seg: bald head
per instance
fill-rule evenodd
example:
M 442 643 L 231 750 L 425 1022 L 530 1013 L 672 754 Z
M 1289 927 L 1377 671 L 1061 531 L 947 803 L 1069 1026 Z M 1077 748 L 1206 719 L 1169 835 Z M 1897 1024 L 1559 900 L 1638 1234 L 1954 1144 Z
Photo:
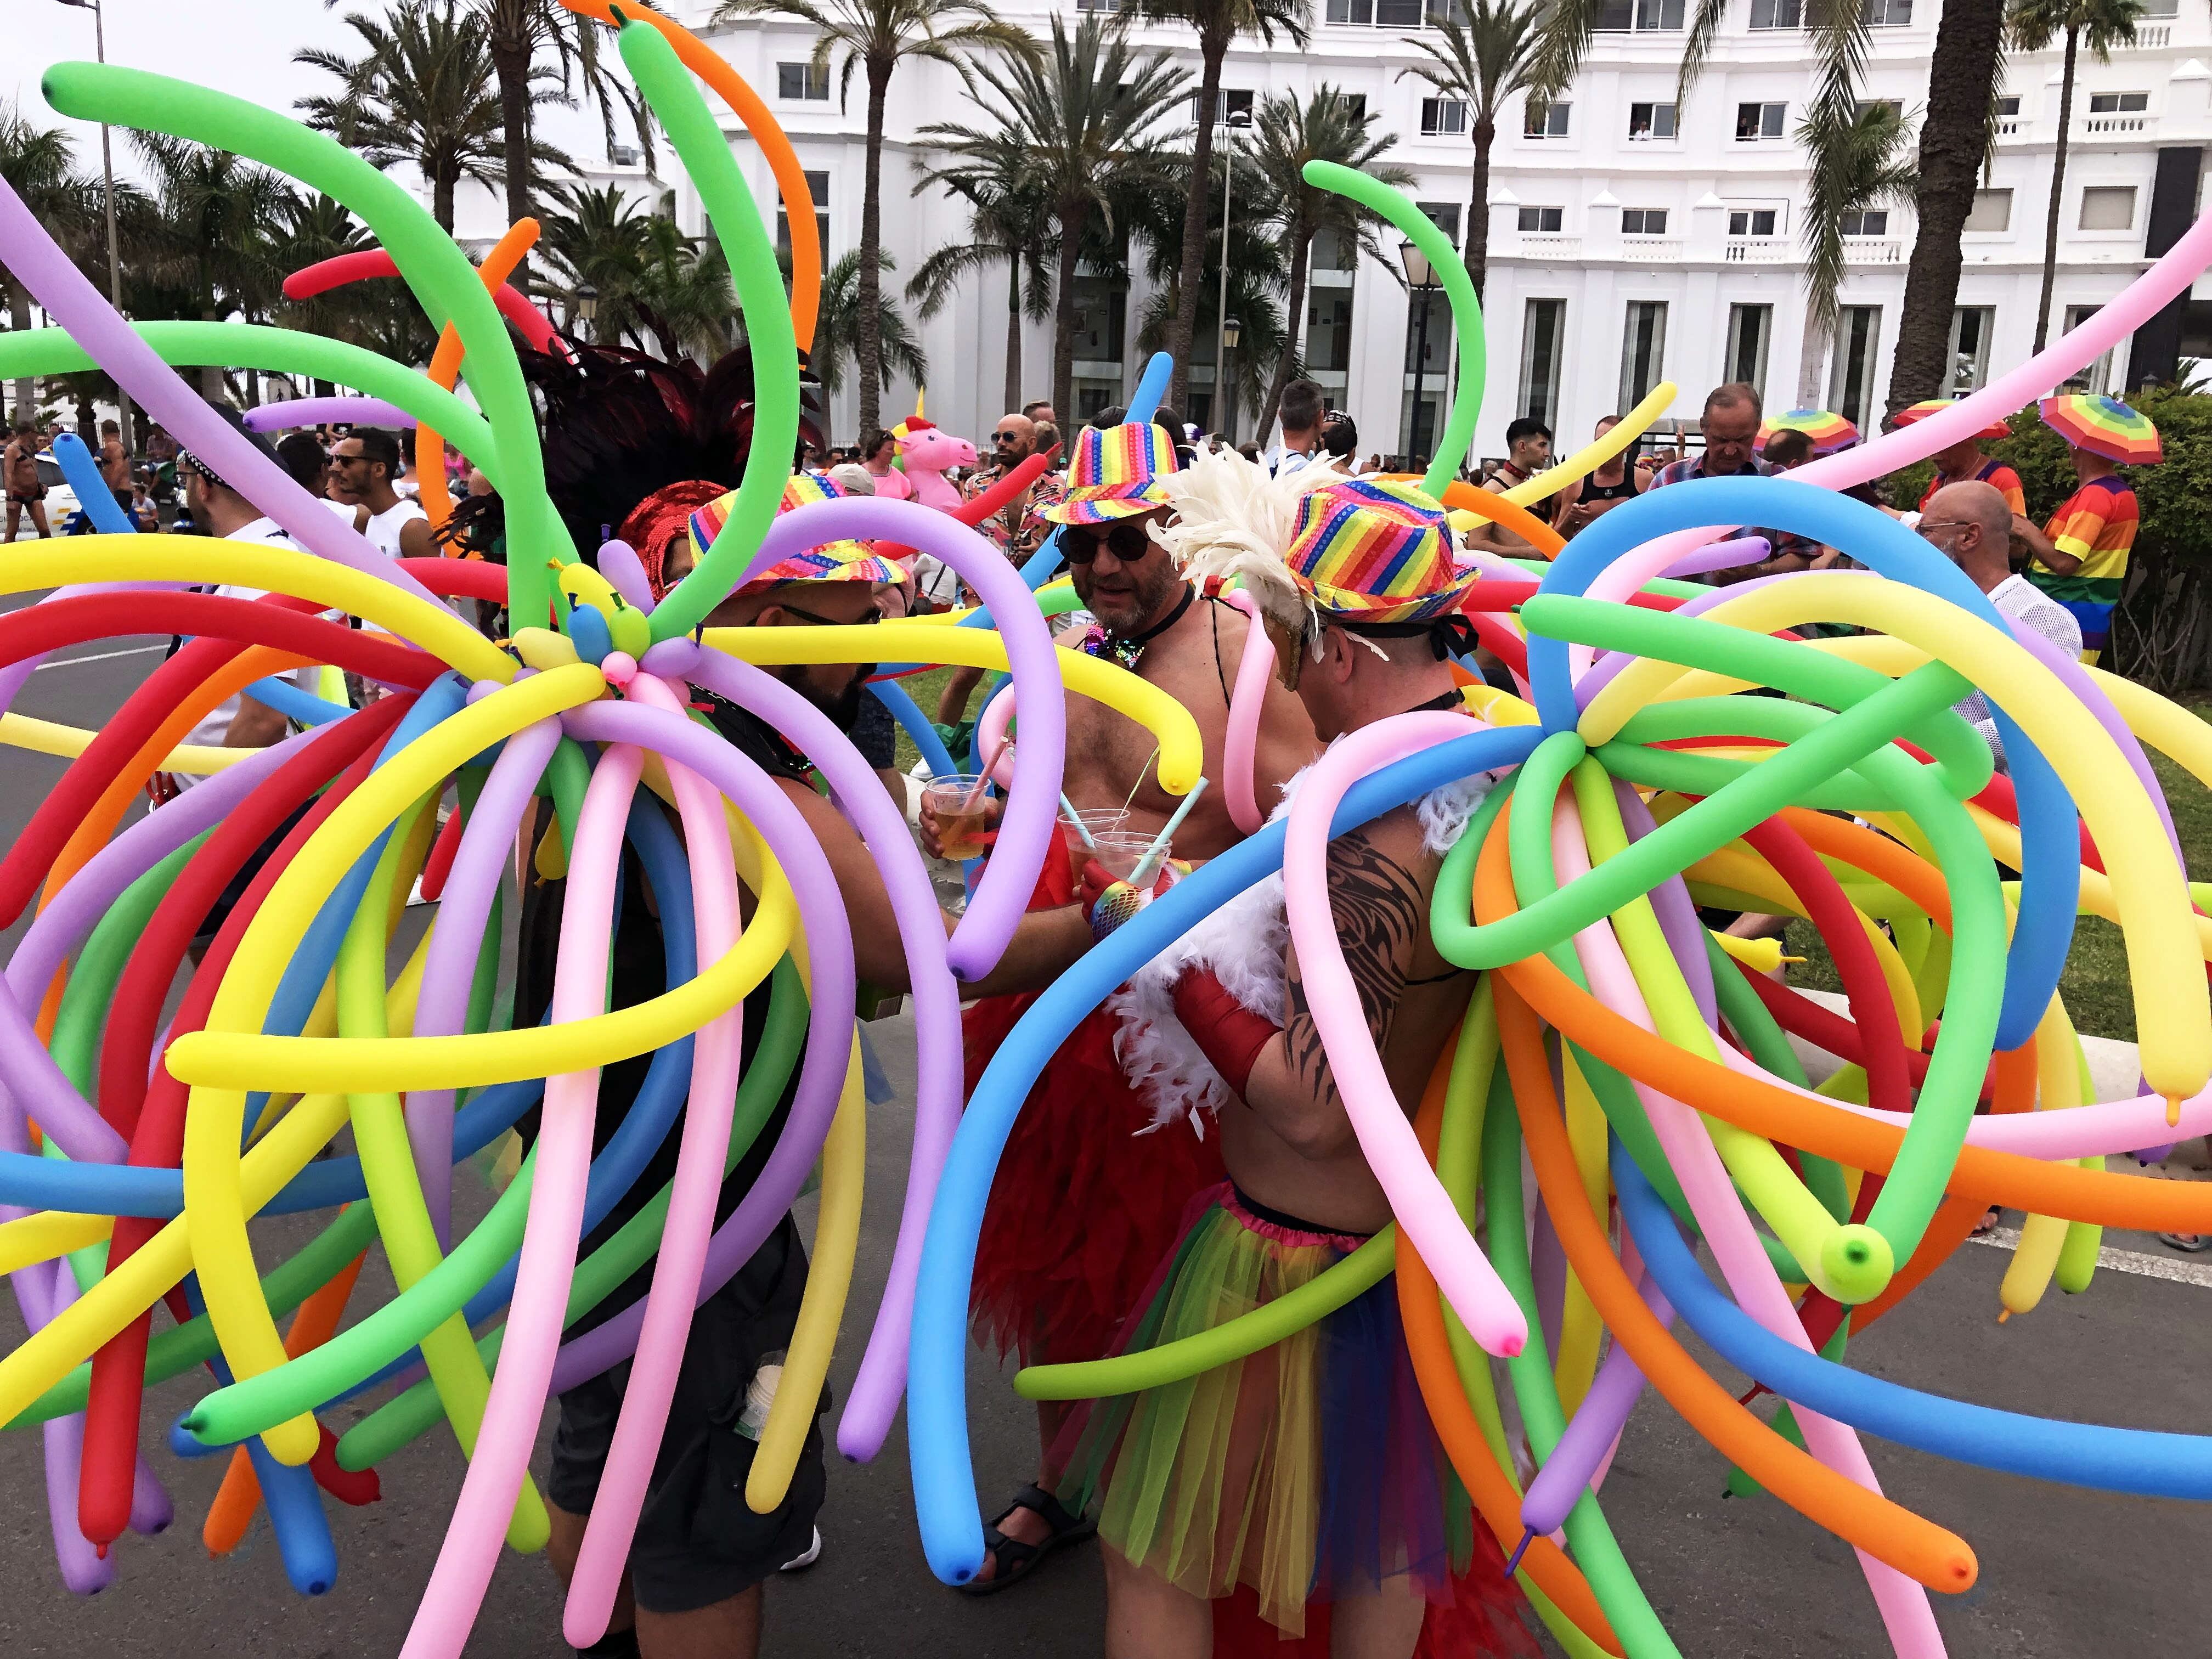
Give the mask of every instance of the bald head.
M 2013 514 L 2002 493 L 1991 484 L 1977 480 L 1947 485 L 1930 497 L 1922 514 L 1919 530 L 1986 592 L 2009 574 L 2008 552 Z
M 1036 448 L 1036 422 L 1023 413 L 1010 413 L 1001 416 L 994 425 L 992 440 L 994 458 L 1000 466 L 1010 466 L 1028 457 Z

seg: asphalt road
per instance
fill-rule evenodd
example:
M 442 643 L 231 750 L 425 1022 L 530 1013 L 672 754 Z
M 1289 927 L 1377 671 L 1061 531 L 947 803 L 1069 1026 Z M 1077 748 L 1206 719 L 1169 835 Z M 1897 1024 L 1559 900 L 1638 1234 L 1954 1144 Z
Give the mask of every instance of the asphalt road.
M 264 1522 L 231 1557 L 210 1560 L 198 1534 L 222 1464 L 152 1455 L 177 1501 L 178 1521 L 162 1537 L 123 1540 L 113 1587 L 88 1601 L 65 1593 L 53 1570 L 37 1435 L 0 1435 L 0 1639 L 4 1653 L 307 1658 L 398 1652 L 459 1486 L 460 1459 L 450 1441 L 429 1435 L 383 1465 L 384 1501 L 367 1510 L 332 1510 L 341 1575 L 329 1595 L 307 1601 L 288 1587 Z M 1890 1495 L 1965 1536 L 1979 1554 L 1980 1582 L 1965 1596 L 1936 1598 L 1939 1623 L 1959 1659 L 2197 1659 L 2212 1652 L 2212 1512 L 2197 1504 L 2118 1498 L 1964 1468 L 1869 1440 L 1873 1463 Z M 1994 1322 L 2003 1252 L 1971 1248 L 1851 1349 L 1852 1364 L 1893 1380 L 2019 1412 L 2182 1431 L 2202 1431 L 2212 1338 L 2204 1285 L 2106 1270 L 2084 1296 L 2060 1297 L 2001 1328 Z M 1604 1490 L 1605 1507 L 1632 1566 L 1685 1655 L 1791 1659 L 1888 1651 L 1851 1552 L 1770 1498 L 1724 1498 L 1727 1466 L 1661 1401 L 1648 1396 L 1633 1419 Z M 1101 1653 L 1101 1584 L 1095 1552 L 1061 1557 L 1019 1591 L 976 1602 L 935 1584 L 915 1543 L 902 1437 L 870 1468 L 832 1461 L 821 1565 L 769 1587 L 768 1653 L 776 1656 L 992 1659 Z M 896 1019 L 870 1028 L 901 1098 L 871 1118 L 869 1195 L 854 1295 L 833 1381 L 841 1400 L 886 1269 L 910 1130 L 911 1025 Z M 122 640 L 71 648 L 72 663 L 36 674 L 16 707 L 50 719 L 97 725 L 159 661 L 159 641 Z M 561 1655 L 557 1595 L 543 1562 L 503 1556 L 467 1651 L 483 1659 Z M 988 1362 L 973 1360 L 970 1394 L 981 1491 L 994 1503 L 1029 1475 L 1034 1420 Z M 60 769 L 60 762 L 0 750 L 0 843 L 12 839 Z M 206 1386 L 188 1376 L 150 1392 L 149 1441 Z M 256 1228 L 264 1260 L 295 1249 L 310 1224 L 283 1219 Z M 392 1294 L 389 1276 L 374 1254 L 352 1304 L 356 1314 Z M 481 1182 L 467 1174 L 457 1186 L 470 1220 L 489 1201 Z M 1 1297 L 0 1341 L 21 1339 L 12 1302 Z M 2142 1237 L 2114 1237 L 2111 1244 L 2180 1261 Z M 341 1432 L 358 1413 L 342 1406 L 331 1417 Z M 1719 1380 L 1740 1391 L 1735 1373 L 1714 1362 Z M 146 645 L 139 655 L 91 658 Z

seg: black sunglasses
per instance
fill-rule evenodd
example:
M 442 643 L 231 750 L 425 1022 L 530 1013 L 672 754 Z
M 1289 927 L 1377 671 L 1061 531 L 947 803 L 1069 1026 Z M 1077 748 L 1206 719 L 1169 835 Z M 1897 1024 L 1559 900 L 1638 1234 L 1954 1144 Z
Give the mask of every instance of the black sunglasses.
M 1146 556 L 1155 546 L 1141 523 L 1126 520 L 1115 523 L 1101 535 L 1070 526 L 1070 532 L 1063 536 L 1061 555 L 1070 565 L 1088 565 L 1093 562 L 1101 550 L 1110 551 L 1123 564 L 1133 564 Z
M 780 609 L 817 625 L 836 627 L 873 625 L 884 619 L 880 612 L 872 611 L 853 623 L 841 623 L 787 602 L 781 605 Z
M 994 443 L 1012 443 L 1019 441 L 1023 434 L 1010 429 L 994 431 L 991 438 Z

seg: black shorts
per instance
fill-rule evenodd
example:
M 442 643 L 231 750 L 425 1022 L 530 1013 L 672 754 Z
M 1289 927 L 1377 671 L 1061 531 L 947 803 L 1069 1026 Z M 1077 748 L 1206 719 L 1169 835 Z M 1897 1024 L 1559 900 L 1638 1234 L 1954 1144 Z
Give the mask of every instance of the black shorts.
M 896 754 L 896 720 L 888 707 L 871 692 L 863 690 L 857 718 L 850 736 L 854 744 L 871 767 L 881 769 L 894 765 Z
M 732 1599 L 806 1550 L 823 1497 L 825 1479 L 819 1418 L 828 1401 L 825 1389 L 783 1504 L 768 1515 L 755 1514 L 744 1495 L 757 1444 L 735 1431 L 753 1374 L 764 1356 L 788 1346 L 803 1292 L 807 1260 L 794 1222 L 787 1215 L 750 1260 L 694 1316 L 656 1464 L 630 1551 L 629 1568 L 637 1604 L 651 1613 L 676 1615 Z M 587 1514 L 593 1504 L 629 1376 L 632 1363 L 627 1361 L 561 1395 L 546 1496 L 570 1514 Z

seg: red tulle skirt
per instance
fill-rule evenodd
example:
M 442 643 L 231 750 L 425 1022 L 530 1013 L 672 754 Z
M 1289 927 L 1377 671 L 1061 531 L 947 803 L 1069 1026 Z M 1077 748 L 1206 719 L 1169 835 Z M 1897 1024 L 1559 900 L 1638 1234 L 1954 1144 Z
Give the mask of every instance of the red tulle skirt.
M 978 1334 L 1028 1364 L 1092 1360 L 1113 1352 L 1116 1334 L 1179 1235 L 1191 1197 L 1224 1178 L 1217 1141 L 1182 1121 L 1146 1134 L 1151 1110 L 1128 1082 L 1112 1051 L 1115 1019 L 1101 1009 L 1077 1027 L 1044 1068 L 1014 1124 L 996 1175 L 980 1236 L 970 1303 Z M 963 1012 L 967 1084 L 971 1090 L 1008 1031 L 1036 999 L 1036 993 L 984 999 Z M 1048 856 L 1029 908 L 1055 908 L 1076 898 L 1066 858 Z

